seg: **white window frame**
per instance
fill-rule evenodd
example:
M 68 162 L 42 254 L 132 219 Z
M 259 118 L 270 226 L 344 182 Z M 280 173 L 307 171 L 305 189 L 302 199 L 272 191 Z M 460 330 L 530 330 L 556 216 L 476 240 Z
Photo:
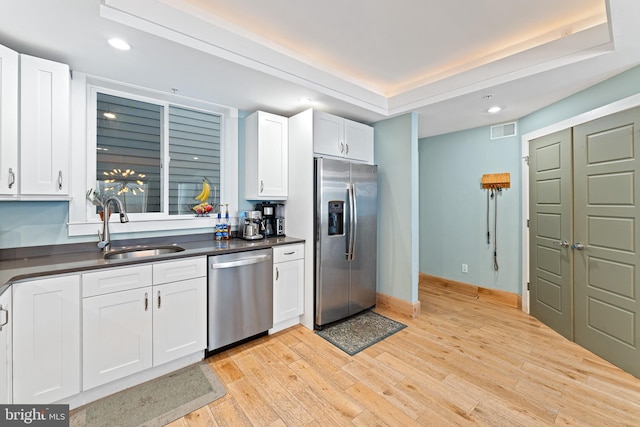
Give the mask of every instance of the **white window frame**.
M 238 115 L 237 109 L 208 102 L 103 79 L 74 72 L 71 88 L 72 109 L 71 120 L 72 133 L 71 170 L 72 181 L 69 208 L 68 235 L 73 236 L 96 235 L 102 225 L 94 206 L 85 199 L 87 190 L 96 186 L 96 175 L 97 159 L 96 104 L 98 92 L 134 99 L 164 106 L 163 134 L 168 134 L 168 104 L 176 106 L 210 112 L 221 116 L 221 177 L 220 202 L 229 203 L 231 216 L 237 217 L 238 195 Z M 216 217 L 197 217 L 193 215 L 169 215 L 166 205 L 168 202 L 165 196 L 162 213 L 143 213 L 129 214 L 130 222 L 122 224 L 113 217 L 110 222 L 110 230 L 112 234 L 150 232 L 176 230 L 181 233 L 190 232 L 199 233 L 213 231 Z M 168 144 L 163 145 L 162 160 L 168 157 Z M 163 192 L 167 191 L 163 182 Z M 163 172 L 163 181 L 167 178 Z

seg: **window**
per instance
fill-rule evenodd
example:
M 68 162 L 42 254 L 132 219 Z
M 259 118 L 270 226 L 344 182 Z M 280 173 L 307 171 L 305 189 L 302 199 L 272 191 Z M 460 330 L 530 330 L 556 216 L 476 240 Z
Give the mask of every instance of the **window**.
M 213 190 L 208 203 L 214 204 L 219 203 L 221 118 L 218 114 L 171 105 L 165 105 L 97 92 L 96 135 L 96 187 L 102 198 L 115 194 L 123 202 L 128 213 L 163 213 L 171 215 L 193 215 L 192 207 L 197 203 L 194 198 L 200 193 L 203 179 L 207 179 Z
M 130 221 L 123 224 L 112 216 L 110 223 L 112 234 L 126 233 L 125 238 L 139 237 L 130 233 L 146 233 L 145 237 L 190 233 L 210 233 L 215 223 L 215 217 L 196 216 L 191 208 L 198 203 L 194 198 L 202 191 L 202 178 L 206 177 L 212 188 L 209 204 L 229 203 L 231 217 L 237 216 L 238 194 L 238 110 L 208 101 L 99 78 L 76 72 L 71 80 L 72 112 L 72 149 L 70 153 L 72 186 L 70 190 L 68 232 L 69 236 L 95 236 L 101 228 L 99 210 L 87 197 L 87 190 L 92 189 L 99 191 L 103 197 L 108 194 L 115 194 L 126 203 Z

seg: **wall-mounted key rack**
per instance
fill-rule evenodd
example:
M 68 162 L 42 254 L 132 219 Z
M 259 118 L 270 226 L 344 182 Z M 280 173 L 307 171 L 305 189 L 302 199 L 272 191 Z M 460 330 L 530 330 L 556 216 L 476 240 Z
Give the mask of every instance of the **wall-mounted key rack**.
M 510 188 L 510 173 L 497 173 L 495 174 L 484 174 L 481 179 L 481 189 L 502 188 L 500 189 Z

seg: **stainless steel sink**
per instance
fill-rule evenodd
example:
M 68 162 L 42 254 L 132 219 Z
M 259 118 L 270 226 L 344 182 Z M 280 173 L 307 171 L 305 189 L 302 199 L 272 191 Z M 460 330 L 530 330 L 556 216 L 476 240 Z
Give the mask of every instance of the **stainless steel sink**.
M 136 247 L 119 249 L 107 252 L 103 255 L 105 259 L 132 259 L 156 256 L 178 252 L 184 251 L 184 248 L 177 246 L 155 246 L 151 247 Z

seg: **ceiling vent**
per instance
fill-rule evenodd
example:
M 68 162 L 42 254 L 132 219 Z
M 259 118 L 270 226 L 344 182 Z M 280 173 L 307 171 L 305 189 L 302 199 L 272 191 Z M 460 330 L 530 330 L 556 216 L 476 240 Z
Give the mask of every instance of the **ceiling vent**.
M 491 140 L 503 138 L 508 137 L 516 136 L 517 131 L 517 127 L 516 122 L 508 122 L 510 123 L 505 123 L 497 125 L 491 126 L 490 130 L 491 134 Z

